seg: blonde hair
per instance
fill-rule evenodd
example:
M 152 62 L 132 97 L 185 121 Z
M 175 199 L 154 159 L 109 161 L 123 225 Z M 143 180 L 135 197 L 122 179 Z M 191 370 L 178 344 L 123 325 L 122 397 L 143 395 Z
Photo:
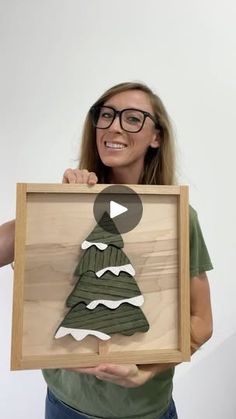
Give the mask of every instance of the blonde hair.
M 175 183 L 175 170 L 174 147 L 172 129 L 169 117 L 161 100 L 149 87 L 141 83 L 126 82 L 114 86 L 108 90 L 95 102 L 94 106 L 102 104 L 116 94 L 130 90 L 139 90 L 145 93 L 149 96 L 155 117 L 159 124 L 160 146 L 158 149 L 149 147 L 145 156 L 143 173 L 140 175 L 139 183 L 142 184 L 170 185 Z M 90 113 L 88 112 L 84 125 L 82 136 L 81 150 L 79 168 L 95 172 L 98 177 L 100 183 L 106 183 L 107 181 L 109 168 L 104 165 L 101 160 L 98 153 L 96 143 L 96 130 L 93 125 Z

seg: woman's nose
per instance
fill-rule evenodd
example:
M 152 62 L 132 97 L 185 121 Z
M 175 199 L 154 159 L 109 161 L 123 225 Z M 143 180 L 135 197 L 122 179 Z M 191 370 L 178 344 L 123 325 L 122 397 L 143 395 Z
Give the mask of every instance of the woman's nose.
M 122 127 L 121 127 L 119 115 L 116 115 L 112 123 L 108 129 L 112 131 L 113 130 L 118 131 L 122 131 Z

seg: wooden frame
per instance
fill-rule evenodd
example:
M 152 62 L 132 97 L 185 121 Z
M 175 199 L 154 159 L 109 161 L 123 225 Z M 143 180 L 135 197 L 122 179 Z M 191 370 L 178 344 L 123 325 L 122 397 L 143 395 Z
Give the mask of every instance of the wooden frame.
M 129 337 L 114 335 L 109 342 L 99 342 L 95 337 L 89 336 L 82 342 L 77 342 L 70 336 L 55 340 L 53 333 L 66 308 L 64 302 L 72 286 L 71 282 L 81 242 L 85 239 L 87 234 L 96 224 L 92 210 L 96 195 L 109 185 L 96 185 L 92 187 L 86 185 L 36 184 L 17 184 L 16 230 L 15 237 L 15 266 L 11 366 L 12 370 L 23 369 L 54 368 L 97 365 L 102 362 L 147 364 L 189 361 L 190 356 L 189 245 L 188 186 L 161 186 L 127 185 L 138 193 L 143 202 L 143 216 L 137 227 L 130 232 L 122 234 L 125 246 L 126 253 L 137 268 L 135 277 L 145 298 L 144 311 L 150 323 L 150 332 Z

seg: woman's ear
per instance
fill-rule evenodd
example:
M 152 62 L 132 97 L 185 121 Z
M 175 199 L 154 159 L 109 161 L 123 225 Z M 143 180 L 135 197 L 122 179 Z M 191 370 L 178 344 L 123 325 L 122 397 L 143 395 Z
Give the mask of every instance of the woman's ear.
M 154 135 L 153 139 L 150 144 L 150 147 L 155 148 L 156 148 L 160 147 L 161 143 L 160 131 L 158 130 L 157 129 Z

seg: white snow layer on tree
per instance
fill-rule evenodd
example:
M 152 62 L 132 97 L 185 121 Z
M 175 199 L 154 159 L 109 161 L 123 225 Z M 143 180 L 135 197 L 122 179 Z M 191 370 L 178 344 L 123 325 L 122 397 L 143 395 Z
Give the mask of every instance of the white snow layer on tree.
M 118 276 L 121 271 L 127 272 L 128 273 L 132 276 L 136 275 L 135 274 L 135 271 L 132 265 L 130 264 L 125 264 L 127 265 L 116 266 L 112 266 L 104 268 L 96 272 L 96 276 L 101 277 L 106 271 L 110 271 L 117 276 Z
M 70 334 L 78 341 L 80 341 L 84 339 L 87 335 L 93 335 L 102 340 L 107 340 L 111 338 L 112 337 L 102 332 L 96 330 L 82 329 L 69 328 L 63 327 L 61 326 L 58 330 L 55 336 L 55 338 L 60 338 Z
M 114 309 L 115 309 L 121 305 L 123 303 L 128 303 L 135 306 L 139 307 L 143 304 L 144 300 L 144 297 L 141 295 L 138 296 L 129 298 L 116 301 L 112 300 L 102 300 L 104 299 L 98 300 L 94 300 L 90 302 L 87 306 L 87 308 L 92 310 L 93 309 L 97 307 L 97 305 L 102 304 L 109 308 Z
M 85 240 L 85 242 L 84 240 L 81 246 L 82 249 L 85 250 L 94 245 L 95 246 L 100 250 L 105 250 L 108 246 L 107 244 L 100 242 L 90 242 Z

